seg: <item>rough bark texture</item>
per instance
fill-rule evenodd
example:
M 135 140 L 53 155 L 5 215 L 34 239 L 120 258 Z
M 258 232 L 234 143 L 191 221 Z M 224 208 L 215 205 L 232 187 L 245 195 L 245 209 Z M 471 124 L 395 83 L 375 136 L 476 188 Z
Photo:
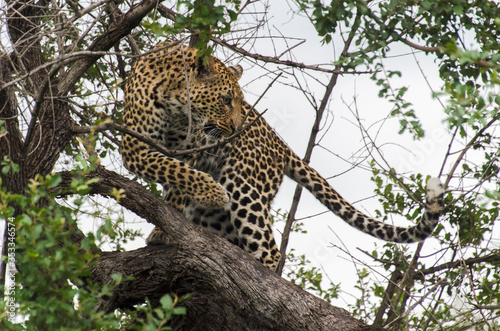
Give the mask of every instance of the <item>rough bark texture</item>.
M 93 281 L 103 285 L 110 283 L 110 274 L 119 273 L 126 277 L 133 276 L 135 280 L 124 284 L 116 290 L 115 295 L 101 302 L 99 308 L 107 311 L 143 302 L 146 296 L 154 303 L 166 293 L 181 295 L 189 293 L 193 296 L 182 304 L 188 309 L 185 317 L 177 317 L 173 322 L 174 329 L 183 330 L 357 330 L 370 328 L 349 315 L 345 310 L 330 305 L 268 270 L 241 249 L 189 222 L 181 214 L 164 204 L 162 200 L 143 189 L 140 185 L 102 167 L 88 175 L 87 179 L 95 177 L 100 178 L 99 182 L 92 186 L 93 192 L 106 195 L 110 192 L 112 187 L 126 189 L 126 198 L 120 199 L 122 205 L 167 231 L 176 243 L 169 246 L 147 247 L 127 252 L 110 252 L 102 254 L 92 272 Z M 63 187 L 69 183 L 71 178 L 71 173 L 63 173 Z

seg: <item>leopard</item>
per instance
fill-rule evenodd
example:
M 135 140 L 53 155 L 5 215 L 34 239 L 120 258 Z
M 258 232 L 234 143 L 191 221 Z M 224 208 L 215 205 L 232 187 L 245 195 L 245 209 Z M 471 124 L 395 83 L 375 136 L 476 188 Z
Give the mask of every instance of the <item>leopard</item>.
M 140 178 L 163 186 L 165 202 L 183 213 L 186 218 L 240 247 L 272 271 L 276 271 L 281 255 L 274 239 L 271 218 L 271 206 L 285 175 L 304 187 L 329 210 L 353 227 L 372 236 L 389 242 L 402 243 L 420 242 L 432 235 L 442 213 L 444 188 L 438 178 L 430 178 L 427 183 L 427 193 L 422 218 L 415 226 L 403 227 L 387 224 L 364 214 L 346 200 L 315 170 L 290 149 L 255 108 L 245 101 L 239 82 L 243 72 L 242 66 L 227 66 L 213 55 L 197 56 L 198 50 L 178 42 L 167 42 L 158 46 L 135 61 L 124 87 L 123 125 L 174 153 L 163 153 L 144 139 L 129 133 L 123 133 L 120 152 L 126 168 Z M 146 240 L 147 245 L 161 245 L 169 242 L 169 235 L 156 226 Z

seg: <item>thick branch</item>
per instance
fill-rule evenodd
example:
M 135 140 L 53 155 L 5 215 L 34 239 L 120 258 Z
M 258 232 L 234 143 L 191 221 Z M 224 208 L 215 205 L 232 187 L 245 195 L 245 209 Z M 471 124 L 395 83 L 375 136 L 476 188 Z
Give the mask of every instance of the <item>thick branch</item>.
M 103 254 L 93 272 L 93 281 L 102 284 L 110 283 L 110 274 L 117 273 L 134 277 L 133 281 L 125 284 L 116 290 L 114 295 L 100 307 L 108 311 L 120 307 L 128 306 L 142 302 L 146 296 L 154 303 L 165 293 L 174 293 L 178 295 L 190 293 L 192 297 L 183 303 L 187 310 L 187 316 L 179 318 L 173 322 L 174 329 L 183 330 L 345 330 L 359 330 L 365 327 L 362 323 L 353 319 L 345 310 L 331 306 L 294 285 L 284 280 L 261 265 L 241 250 L 220 238 L 214 237 L 195 241 L 186 245 L 174 245 L 142 248 L 135 251 Z M 213 235 L 205 233 L 209 238 Z
M 111 25 L 107 31 L 94 40 L 94 42 L 89 46 L 88 51 L 97 52 L 107 51 L 117 43 L 122 38 L 128 35 L 155 6 L 162 1 L 154 0 L 145 0 L 140 3 L 132 7 L 130 11 L 120 17 L 113 23 Z M 73 86 L 77 82 L 81 75 L 87 71 L 89 67 L 93 65 L 101 55 L 91 55 L 79 61 L 78 60 L 61 81 L 58 86 L 58 90 L 60 94 L 66 94 Z
M 116 289 L 114 296 L 101 303 L 99 308 L 107 311 L 143 302 L 146 296 L 156 302 L 164 293 L 174 293 L 181 295 L 191 292 L 192 298 L 185 302 L 188 314 L 175 322 L 177 328 L 185 330 L 358 330 L 367 327 L 351 317 L 345 310 L 334 307 L 306 292 L 299 287 L 284 280 L 264 267 L 241 249 L 195 225 L 138 184 L 99 166 L 96 171 L 88 174 L 86 178 L 98 177 L 100 181 L 92 186 L 92 193 L 105 195 L 109 195 L 113 187 L 126 190 L 126 197 L 120 199 L 119 203 L 166 231 L 179 244 L 157 247 L 148 247 L 129 252 L 103 253 L 92 273 L 93 281 L 103 285 L 109 283 L 111 274 L 120 273 L 126 276 L 134 276 L 134 280 L 126 283 Z M 68 187 L 72 177 L 69 172 L 64 172 L 61 187 Z

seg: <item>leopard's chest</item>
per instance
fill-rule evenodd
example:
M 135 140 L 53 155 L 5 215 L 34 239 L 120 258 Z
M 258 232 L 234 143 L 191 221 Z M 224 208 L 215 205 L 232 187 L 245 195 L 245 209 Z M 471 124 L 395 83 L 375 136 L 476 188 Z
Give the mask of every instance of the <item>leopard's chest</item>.
M 206 148 L 217 143 L 221 139 L 206 134 L 202 128 L 192 128 L 191 133 L 184 127 L 177 128 L 170 126 L 163 138 L 163 145 L 167 148 L 178 153 L 174 157 L 189 164 L 189 165 L 197 170 L 208 173 L 217 181 L 219 181 L 221 170 L 224 166 L 232 148 L 230 144 L 226 144 L 222 146 L 218 146 L 211 148 Z M 188 150 L 193 151 L 190 153 L 183 153 Z

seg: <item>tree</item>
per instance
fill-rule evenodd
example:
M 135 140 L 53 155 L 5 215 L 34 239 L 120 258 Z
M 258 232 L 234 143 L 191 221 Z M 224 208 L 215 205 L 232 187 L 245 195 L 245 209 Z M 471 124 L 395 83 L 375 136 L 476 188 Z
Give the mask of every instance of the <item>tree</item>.
M 53 2 L 43 1 L 9 1 L 0 13 L 7 31 L 2 31 L 0 62 L 0 153 L 2 165 L 0 210 L 6 222 L 2 263 L 4 292 L 0 325 L 8 329 L 111 329 L 126 328 L 149 329 L 263 329 L 360 330 L 370 323 L 373 329 L 498 328 L 500 274 L 496 232 L 499 209 L 498 88 L 500 8 L 492 1 L 384 1 L 296 1 L 287 5 L 291 21 L 311 23 L 330 57 L 327 65 L 297 58 L 305 40 L 286 33 L 273 33 L 271 11 L 280 5 L 254 1 L 180 2 L 173 9 L 155 1 L 86 3 L 73 1 Z M 224 60 L 240 60 L 266 71 L 259 82 L 276 78 L 278 72 L 286 73 L 276 82 L 302 94 L 314 115 L 304 159 L 309 162 L 318 146 L 329 148 L 323 140 L 332 124 L 330 115 L 340 107 L 338 100 L 330 101 L 339 81 L 353 75 L 369 77 L 390 109 L 378 132 L 397 120 L 401 137 L 423 138 L 426 132 L 420 111 L 409 102 L 409 89 L 404 70 L 394 70 L 387 62 L 404 47 L 405 52 L 434 59 L 441 85 L 432 95 L 441 101 L 448 147 L 440 158 L 439 174 L 450 191 L 446 198 L 446 213 L 432 240 L 410 247 L 388 244 L 368 254 L 370 262 L 357 263 L 360 294 L 348 313 L 316 297 L 333 301 L 339 288 L 324 281 L 326 275 L 287 248 L 289 234 L 304 229 L 296 219 L 302 189 L 297 189 L 285 216 L 281 253 L 289 254 L 283 270 L 285 276 L 318 296 L 314 296 L 265 269 L 238 248 L 196 227 L 163 203 L 155 185 L 127 178 L 118 155 L 120 135 L 127 128 L 121 127 L 122 87 L 134 59 L 167 37 L 197 44 L 201 56 L 212 53 Z M 369 168 L 379 202 L 375 216 L 388 221 L 396 214 L 414 223 L 423 209 L 425 175 L 417 171 L 410 174 L 392 165 L 371 126 L 365 125 L 356 100 L 345 102 L 365 144 L 358 156 L 364 160 L 353 165 Z M 126 209 L 168 232 L 175 242 L 165 247 L 147 247 L 125 251 L 124 244 L 141 234 L 125 221 L 133 216 Z M 263 92 L 262 83 L 245 86 L 248 98 Z M 84 224 L 99 219 L 98 226 L 88 233 Z M 454 297 L 465 302 L 461 310 L 454 309 Z M 4 273 L 14 262 L 18 273 Z M 379 272 L 381 282 L 372 276 Z M 265 96 L 273 95 L 273 86 Z

